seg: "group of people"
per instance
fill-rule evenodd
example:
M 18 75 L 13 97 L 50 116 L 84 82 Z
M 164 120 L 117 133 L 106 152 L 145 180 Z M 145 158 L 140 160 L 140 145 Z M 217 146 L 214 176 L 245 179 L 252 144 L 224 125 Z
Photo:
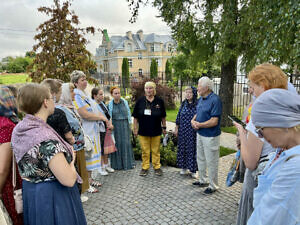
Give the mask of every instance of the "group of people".
M 241 156 L 244 164 L 246 168 L 244 178 L 237 219 L 237 224 L 300 224 L 300 210 L 297 208 L 300 202 L 299 190 L 298 185 L 300 181 L 299 171 L 300 167 L 296 165 L 299 161 L 298 155 L 300 140 L 300 96 L 291 83 L 289 83 L 287 77 L 279 67 L 271 64 L 262 64 L 255 67 L 248 75 L 250 88 L 249 90 L 254 97 L 244 117 L 247 124 L 245 128 L 240 123 L 234 123 L 239 133 Z
M 111 87 L 112 100 L 106 105 L 103 100 L 103 91 L 97 88 L 93 88 L 90 95 L 85 92 L 87 85 L 86 75 L 81 71 L 73 71 L 70 75 L 71 83 L 65 83 L 56 79 L 46 79 L 39 84 L 35 83 L 26 84 L 19 89 L 4 86 L 0 87 L 0 199 L 14 224 L 62 224 L 79 225 L 86 224 L 82 203 L 89 198 L 81 194 L 85 192 L 96 193 L 101 184 L 94 176 L 95 172 L 105 176 L 117 170 L 127 170 L 136 167 L 131 142 L 131 112 L 127 101 L 121 97 L 119 87 Z M 161 131 L 166 129 L 164 101 L 155 96 L 155 83 L 148 81 L 145 85 L 146 95 L 139 100 L 134 109 L 134 135 L 139 134 L 143 151 L 143 167 L 146 172 L 150 166 L 150 155 L 151 149 L 153 154 L 152 160 L 156 174 L 161 176 L 159 148 Z M 23 212 L 17 211 L 14 194 L 15 189 L 22 189 Z M 12 171 L 11 164 L 16 166 L 16 171 Z M 14 179 L 12 174 L 16 174 L 16 182 Z M 165 126 L 161 129 L 161 123 Z
M 249 93 L 253 95 L 253 99 L 245 111 L 244 120 L 247 125 L 245 129 L 240 123 L 234 122 L 238 132 L 238 141 L 241 154 L 241 161 L 245 168 L 243 184 L 236 224 L 300 224 L 300 191 L 299 187 L 300 179 L 299 155 L 300 137 L 300 96 L 279 67 L 271 64 L 262 64 L 257 66 L 248 74 L 249 84 Z M 188 87 L 185 92 L 186 97 L 181 106 L 177 116 L 175 133 L 178 137 L 178 143 L 177 166 L 181 168 L 180 174 L 187 174 L 189 170 L 194 178 L 195 173 L 198 168 L 199 180 L 192 184 L 207 188 L 203 192 L 210 195 L 218 189 L 218 164 L 220 139 L 220 117 L 222 113 L 222 104 L 218 96 L 212 92 L 212 82 L 206 77 L 201 77 L 198 83 L 198 93 L 201 97 L 197 100 L 196 88 Z M 209 180 L 206 179 L 206 168 Z
M 86 192 L 95 193 L 101 185 L 92 172 L 105 176 L 117 170 L 127 170 L 136 167 L 131 142 L 131 123 L 133 135 L 139 137 L 142 153 L 142 168 L 139 175 L 145 177 L 149 173 L 151 157 L 155 176 L 163 175 L 160 162 L 160 151 L 161 135 L 166 133 L 166 113 L 164 101 L 156 95 L 156 84 L 151 81 L 146 82 L 144 87 L 145 95 L 136 101 L 132 115 L 127 101 L 122 98 L 118 87 L 111 87 L 110 91 L 112 100 L 105 104 L 103 91 L 98 88 L 93 88 L 91 94 L 86 93 L 87 82 L 85 74 L 81 71 L 72 71 L 69 84 L 55 79 L 46 79 L 40 84 L 32 83 L 24 85 L 17 92 L 16 88 L 1 86 L 0 94 L 0 197 L 14 224 L 71 224 L 87 224 L 81 202 L 88 200 L 82 193 Z M 235 122 L 239 133 L 241 156 L 246 168 L 236 224 L 300 224 L 300 193 L 298 188 L 300 181 L 299 153 L 300 147 L 300 96 L 291 88 L 286 76 L 279 67 L 269 64 L 263 64 L 254 68 L 249 74 L 250 90 L 255 97 L 245 116 L 247 124 L 246 128 Z M 177 163 L 181 174 L 191 173 L 193 177 L 199 179 L 192 184 L 204 188 L 204 194 L 210 195 L 218 190 L 218 168 L 221 127 L 222 101 L 213 91 L 213 81 L 207 77 L 201 77 L 198 82 L 198 87 L 188 87 L 185 91 L 186 99 L 182 102 L 177 116 L 175 133 L 178 137 L 178 148 Z M 14 190 L 21 188 L 23 192 L 23 215 L 16 212 Z M 11 166 L 16 159 L 16 177 L 12 176 L 13 172 Z

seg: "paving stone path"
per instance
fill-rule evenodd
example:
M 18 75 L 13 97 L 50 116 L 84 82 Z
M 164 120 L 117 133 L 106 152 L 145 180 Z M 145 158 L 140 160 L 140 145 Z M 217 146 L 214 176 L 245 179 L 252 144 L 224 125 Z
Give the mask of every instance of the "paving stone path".
M 152 169 L 147 177 L 140 177 L 139 172 L 141 168 L 141 162 L 137 160 L 137 165 L 135 169 L 124 171 L 119 171 L 104 177 L 98 177 L 103 184 L 99 193 L 92 194 L 88 194 L 89 200 L 83 204 L 87 220 L 89 225 L 112 224 L 159 224 L 163 225 L 174 224 L 227 224 L 235 224 L 236 215 L 238 206 L 237 204 L 240 196 L 241 184 L 238 183 L 229 188 L 225 186 L 225 182 L 226 176 L 234 155 L 229 155 L 219 159 L 219 178 L 220 190 L 209 196 L 203 194 L 204 188 L 196 187 L 192 185 L 193 179 L 187 175 L 183 176 L 179 174 L 179 169 L 171 167 L 162 167 L 164 173 L 162 177 L 155 176 Z

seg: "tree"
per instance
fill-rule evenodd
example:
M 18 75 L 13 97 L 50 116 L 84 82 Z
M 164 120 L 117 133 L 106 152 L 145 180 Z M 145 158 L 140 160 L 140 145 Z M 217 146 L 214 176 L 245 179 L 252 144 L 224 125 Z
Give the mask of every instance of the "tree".
M 193 52 L 196 59 L 207 64 L 215 62 L 221 67 L 221 75 L 220 96 L 224 105 L 223 110 L 222 125 L 229 125 L 230 121 L 227 119 L 227 115 L 231 114 L 233 101 L 233 86 L 236 76 L 237 58 L 241 57 L 242 67 L 247 72 L 257 64 L 268 61 L 279 65 L 285 63 L 291 68 L 299 66 L 300 58 L 300 48 L 299 43 L 300 31 L 299 27 L 300 15 L 300 9 L 298 0 L 279 0 L 274 2 L 265 0 L 258 1 L 252 0 L 214 0 L 210 1 L 206 0 L 201 1 L 179 0 L 153 0 L 151 4 L 159 9 L 160 15 L 170 28 L 175 39 Z M 127 0 L 132 10 L 132 23 L 137 18 L 139 6 L 143 1 L 139 0 Z M 150 1 L 144 1 L 146 3 Z
M 153 59 L 151 60 L 150 71 L 150 78 L 152 79 L 157 78 L 158 74 L 158 67 L 157 63 L 155 59 Z
M 33 46 L 33 51 L 36 55 L 33 66 L 31 67 L 34 71 L 30 73 L 30 76 L 34 82 L 39 82 L 46 78 L 56 78 L 65 81 L 69 81 L 70 79 L 69 74 L 74 70 L 80 70 L 86 73 L 90 81 L 94 79 L 89 78 L 89 71 L 96 68 L 96 63 L 92 60 L 91 55 L 86 49 L 87 40 L 82 36 L 87 32 L 94 33 L 94 27 L 89 27 L 85 29 L 81 28 L 78 28 L 79 20 L 75 13 L 69 9 L 71 5 L 70 1 L 66 1 L 61 5 L 58 0 L 54 0 L 54 5 L 50 7 L 42 7 L 38 8 L 39 12 L 44 13 L 52 18 L 39 25 L 37 29 L 39 32 L 34 38 L 38 43 Z
M 171 62 L 170 64 L 169 60 L 166 61 L 165 70 L 165 78 L 167 81 L 171 81 L 172 79 L 172 71 Z
M 129 88 L 129 65 L 128 60 L 127 58 L 123 58 L 122 65 L 122 83 L 123 85 L 125 95 L 126 93 L 126 88 Z
M 30 65 L 32 64 L 33 60 L 32 58 L 28 57 L 17 57 L 15 58 L 11 57 L 7 57 L 8 61 L 7 60 L 3 66 L 2 65 L 3 70 L 5 70 L 9 73 L 18 73 L 25 72 Z

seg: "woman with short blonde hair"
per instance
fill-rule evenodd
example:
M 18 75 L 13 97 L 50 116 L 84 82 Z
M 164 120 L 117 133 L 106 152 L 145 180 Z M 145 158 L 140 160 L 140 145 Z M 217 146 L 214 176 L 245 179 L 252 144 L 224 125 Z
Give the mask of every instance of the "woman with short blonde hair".
M 163 173 L 161 169 L 160 158 L 160 138 L 162 133 L 166 135 L 166 112 L 165 108 L 164 101 L 156 95 L 156 84 L 151 81 L 147 81 L 144 86 L 145 96 L 144 96 L 137 100 L 133 111 L 134 123 L 134 135 L 139 135 L 139 139 L 141 144 L 142 152 L 142 169 L 140 172 L 140 176 L 147 176 L 150 166 L 150 155 L 152 152 L 152 164 L 156 175 L 161 176 Z

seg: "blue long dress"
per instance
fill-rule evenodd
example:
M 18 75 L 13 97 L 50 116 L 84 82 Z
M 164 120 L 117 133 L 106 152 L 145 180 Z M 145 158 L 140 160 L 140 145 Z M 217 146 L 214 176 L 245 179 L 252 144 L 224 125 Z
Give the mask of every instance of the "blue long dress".
M 193 117 L 196 113 L 197 99 L 197 92 L 196 88 L 192 87 L 193 93 L 193 100 L 191 104 L 186 100 L 183 101 L 176 118 L 176 125 L 179 125 L 178 132 L 178 141 L 177 164 L 178 167 L 184 169 L 189 169 L 193 173 L 197 172 L 196 149 L 196 130 L 193 129 L 191 125 L 191 121 Z
M 113 102 L 112 117 L 112 123 L 114 127 L 114 131 L 113 131 L 115 139 L 117 151 L 111 154 L 110 153 L 111 165 L 112 168 L 118 170 L 126 170 L 131 169 L 135 166 L 133 150 L 132 149 L 130 137 L 131 132 L 130 125 L 128 121 L 128 114 L 127 109 L 122 99 L 119 104 Z

